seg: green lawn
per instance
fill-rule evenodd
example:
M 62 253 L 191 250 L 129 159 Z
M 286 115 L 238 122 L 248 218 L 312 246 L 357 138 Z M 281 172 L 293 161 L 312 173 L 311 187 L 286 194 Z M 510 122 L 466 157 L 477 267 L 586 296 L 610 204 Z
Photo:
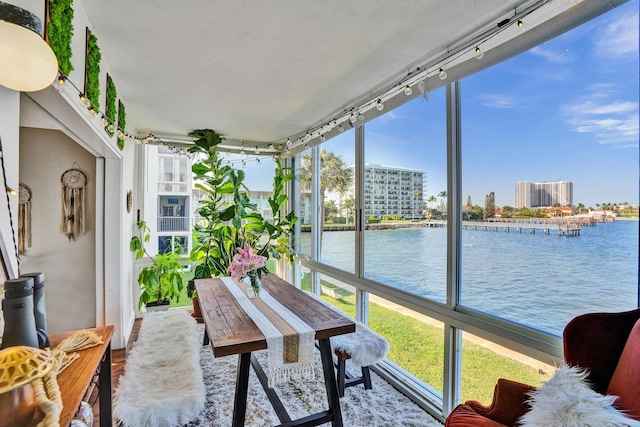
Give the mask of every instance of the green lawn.
M 400 313 L 370 301 L 369 308 L 369 327 L 382 335 L 389 340 L 391 350 L 387 358 L 442 393 L 444 357 L 443 330 L 439 327 L 428 324 L 411 316 Z M 478 344 L 464 339 L 463 346 L 462 400 L 474 399 L 487 404 L 491 401 L 495 384 L 498 378 L 506 378 L 537 386 L 551 376 L 539 373 L 537 369 L 496 353 Z M 351 294 L 337 300 L 322 294 L 323 299 L 335 305 L 351 316 L 355 316 L 355 295 Z M 309 290 L 309 278 L 306 274 L 302 284 L 302 289 Z M 323 281 L 322 284 L 329 287 L 336 287 L 331 284 Z

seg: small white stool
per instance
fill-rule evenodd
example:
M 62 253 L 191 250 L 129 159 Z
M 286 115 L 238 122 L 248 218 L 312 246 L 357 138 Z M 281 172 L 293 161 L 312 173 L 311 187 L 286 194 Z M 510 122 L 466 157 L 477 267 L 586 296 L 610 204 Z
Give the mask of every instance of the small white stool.
M 356 322 L 356 331 L 352 333 L 331 337 L 330 341 L 335 354 L 337 355 L 337 379 L 339 396 L 343 398 L 346 387 L 363 384 L 365 389 L 372 389 L 369 367 L 385 358 L 389 351 L 389 344 L 386 339 L 371 330 L 360 322 Z M 362 376 L 358 377 L 352 376 L 346 369 L 346 360 L 350 359 L 354 365 L 360 367 Z

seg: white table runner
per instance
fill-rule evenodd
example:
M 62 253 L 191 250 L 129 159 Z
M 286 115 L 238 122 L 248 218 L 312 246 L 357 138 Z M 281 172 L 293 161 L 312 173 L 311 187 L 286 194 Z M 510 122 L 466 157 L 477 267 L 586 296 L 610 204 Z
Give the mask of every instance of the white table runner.
M 249 299 L 246 293 L 247 284 L 235 282 L 229 276 L 221 279 L 242 308 L 256 324 L 266 338 L 268 358 L 268 370 L 267 375 L 269 387 L 296 379 L 314 379 L 314 371 L 313 367 L 315 331 L 302 320 L 275 299 L 263 287 L 260 293 L 260 299 Z

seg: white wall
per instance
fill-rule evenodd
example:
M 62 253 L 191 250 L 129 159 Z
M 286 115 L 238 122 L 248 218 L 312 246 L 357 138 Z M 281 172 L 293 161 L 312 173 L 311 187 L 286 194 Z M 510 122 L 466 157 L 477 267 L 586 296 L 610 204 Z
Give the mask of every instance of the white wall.
M 31 204 L 32 244 L 21 257 L 20 273 L 43 272 L 45 276 L 45 294 L 48 331 L 54 333 L 96 326 L 96 289 L 95 285 L 96 269 L 95 255 L 96 249 L 96 158 L 61 132 L 53 130 L 20 128 L 20 182 L 28 186 L 32 191 Z M 85 192 L 85 232 L 70 241 L 60 230 L 61 212 L 61 175 L 70 168 L 80 169 L 88 177 Z
M 18 170 L 16 166 L 18 162 L 19 109 L 20 93 L 0 86 L 0 135 L 3 149 L 2 153 L 7 181 L 2 183 L 16 190 L 18 189 Z M 18 201 L 17 197 L 10 197 L 11 211 L 14 217 L 12 226 L 6 199 L 4 192 L 0 192 L 0 251 L 8 270 L 9 278 L 16 278 L 18 273 L 16 250 L 14 245 L 12 228 L 17 229 L 17 214 Z M 2 176 L 0 171 L 0 181 Z

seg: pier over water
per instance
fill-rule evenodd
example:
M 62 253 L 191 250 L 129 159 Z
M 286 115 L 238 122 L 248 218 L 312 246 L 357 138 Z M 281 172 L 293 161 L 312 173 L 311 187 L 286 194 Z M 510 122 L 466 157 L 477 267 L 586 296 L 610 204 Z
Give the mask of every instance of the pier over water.
M 564 219 L 549 219 L 531 218 L 530 220 L 526 219 L 496 219 L 488 221 L 462 221 L 462 230 L 524 233 L 535 234 L 538 232 L 548 235 L 554 234 L 560 236 L 580 236 L 581 226 L 595 226 L 595 222 L 591 220 L 575 220 L 571 221 Z M 446 220 L 428 220 L 424 221 L 400 222 L 387 222 L 366 224 L 365 230 L 383 230 L 398 229 L 421 228 L 444 228 L 448 225 Z M 323 231 L 354 231 L 356 227 L 352 224 L 325 224 Z M 311 226 L 309 225 L 301 225 L 301 232 L 311 232 Z

